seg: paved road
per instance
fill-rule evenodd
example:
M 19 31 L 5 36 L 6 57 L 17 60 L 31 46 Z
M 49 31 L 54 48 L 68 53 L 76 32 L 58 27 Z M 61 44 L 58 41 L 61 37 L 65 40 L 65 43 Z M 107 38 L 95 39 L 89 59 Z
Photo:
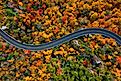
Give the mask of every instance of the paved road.
M 51 42 L 38 45 L 26 44 L 24 44 L 16 40 L 9 35 L 1 29 L 0 30 L 0 35 L 4 40 L 10 44 L 11 44 L 16 47 L 22 49 L 30 50 L 34 51 L 48 49 L 59 45 L 66 42 L 79 37 L 82 36 L 89 34 L 101 34 L 107 37 L 110 37 L 116 40 L 118 44 L 120 44 L 121 46 L 121 37 L 112 32 L 105 29 L 93 28 L 88 28 L 86 29 L 81 29 L 75 32 L 65 36 L 57 40 L 55 40 Z

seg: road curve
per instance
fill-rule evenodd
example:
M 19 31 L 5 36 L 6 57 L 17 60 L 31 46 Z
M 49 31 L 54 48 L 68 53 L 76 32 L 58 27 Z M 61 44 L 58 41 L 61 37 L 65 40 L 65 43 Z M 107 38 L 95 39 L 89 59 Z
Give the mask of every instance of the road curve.
M 9 35 L 1 29 L 0 30 L 0 35 L 4 40 L 10 44 L 11 44 L 16 47 L 22 49 L 30 50 L 34 51 L 48 49 L 59 45 L 66 42 L 71 40 L 75 38 L 77 38 L 81 36 L 83 36 L 89 34 L 101 34 L 107 37 L 111 37 L 111 38 L 115 39 L 118 44 L 121 45 L 121 37 L 112 32 L 105 29 L 95 28 L 89 28 L 85 29 L 82 29 L 68 35 L 64 36 L 61 38 L 57 40 L 55 40 L 51 42 L 46 43 L 38 45 L 26 44 L 24 44 L 16 40 Z

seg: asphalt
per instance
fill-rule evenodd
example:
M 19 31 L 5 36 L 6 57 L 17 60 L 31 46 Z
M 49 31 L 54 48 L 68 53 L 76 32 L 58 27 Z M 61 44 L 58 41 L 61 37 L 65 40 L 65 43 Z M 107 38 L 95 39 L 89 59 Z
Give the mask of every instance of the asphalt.
M 81 29 L 75 32 L 68 35 L 64 36 L 61 38 L 57 40 L 51 41 L 53 42 L 44 43 L 39 45 L 25 44 L 20 42 L 16 40 L 5 32 L 4 30 L 0 29 L 0 35 L 4 40 L 10 44 L 11 44 L 16 47 L 20 49 L 23 49 L 35 51 L 47 49 L 52 48 L 61 44 L 67 42 L 71 40 L 79 37 L 82 36 L 90 34 L 100 34 L 107 37 L 111 37 L 111 38 L 115 39 L 118 44 L 121 45 L 121 37 L 118 35 L 108 30 L 99 28 L 88 28 L 84 29 Z

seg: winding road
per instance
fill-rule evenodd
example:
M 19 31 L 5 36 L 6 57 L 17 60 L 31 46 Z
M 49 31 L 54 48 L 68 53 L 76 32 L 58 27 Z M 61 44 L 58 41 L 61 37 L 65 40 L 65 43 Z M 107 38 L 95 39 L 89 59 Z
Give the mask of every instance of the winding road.
M 10 44 L 11 44 L 16 47 L 22 49 L 30 50 L 34 51 L 48 49 L 59 45 L 66 42 L 79 37 L 82 36 L 89 34 L 101 34 L 107 37 L 111 37 L 111 38 L 115 39 L 118 44 L 121 45 L 121 37 L 114 33 L 105 29 L 93 28 L 87 28 L 85 29 L 81 29 L 75 32 L 68 35 L 64 36 L 61 38 L 57 40 L 55 40 L 51 42 L 46 43 L 38 45 L 26 44 L 20 42 L 16 40 L 9 35 L 4 31 L 1 29 L 0 30 L 0 35 L 4 40 Z

